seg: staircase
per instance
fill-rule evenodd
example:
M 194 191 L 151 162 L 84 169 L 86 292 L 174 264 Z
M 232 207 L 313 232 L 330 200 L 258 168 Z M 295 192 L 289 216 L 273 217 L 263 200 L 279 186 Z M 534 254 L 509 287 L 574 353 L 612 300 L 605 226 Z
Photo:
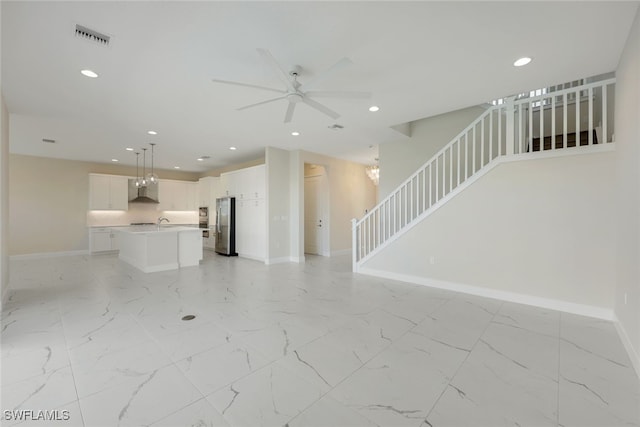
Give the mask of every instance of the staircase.
M 559 85 L 522 94 L 497 101 L 417 170 L 360 220 L 352 219 L 353 271 L 357 272 L 362 264 L 438 209 L 500 163 L 507 161 L 574 154 L 581 152 L 601 150 L 608 143 L 613 142 L 613 97 L 615 86 L 615 78 L 579 85 Z

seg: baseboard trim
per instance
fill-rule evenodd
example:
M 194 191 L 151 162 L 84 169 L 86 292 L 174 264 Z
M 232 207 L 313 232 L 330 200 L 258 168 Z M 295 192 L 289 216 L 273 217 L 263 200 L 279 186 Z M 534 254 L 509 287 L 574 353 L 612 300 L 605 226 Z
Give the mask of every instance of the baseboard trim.
M 640 379 L 640 355 L 633 346 L 629 337 L 624 327 L 617 317 L 614 319 L 614 324 L 618 334 L 629 357 L 637 375 Z
M 484 297 L 543 308 L 605 320 L 614 321 L 615 317 L 613 310 L 589 305 L 572 303 L 564 301 L 499 290 L 485 288 L 477 286 L 415 276 L 361 267 L 359 273 L 367 275 L 411 283 Z
M 1 298 L 0 313 L 3 311 L 6 304 L 8 300 L 9 294 L 9 284 L 7 283 L 5 288 L 2 293 Z
M 14 255 L 10 256 L 10 260 L 22 260 L 39 259 L 60 257 L 69 256 L 75 256 L 88 255 L 90 254 L 88 250 L 80 250 L 76 251 L 68 251 L 54 252 L 34 253 L 30 254 Z
M 340 256 L 345 255 L 353 253 L 352 252 L 351 248 L 346 248 L 348 249 L 344 249 L 332 251 L 331 250 L 330 255 L 331 257 L 336 256 Z
M 289 257 L 278 257 L 276 258 L 266 259 L 265 262 L 266 265 L 278 264 L 283 263 L 287 263 L 291 262 L 291 258 Z
M 263 257 L 256 256 L 248 254 L 245 254 L 238 252 L 238 257 L 242 258 L 266 263 L 266 259 Z
M 305 258 L 304 256 L 295 257 L 297 256 L 292 256 L 289 258 L 290 262 L 300 263 L 304 263 L 306 259 Z

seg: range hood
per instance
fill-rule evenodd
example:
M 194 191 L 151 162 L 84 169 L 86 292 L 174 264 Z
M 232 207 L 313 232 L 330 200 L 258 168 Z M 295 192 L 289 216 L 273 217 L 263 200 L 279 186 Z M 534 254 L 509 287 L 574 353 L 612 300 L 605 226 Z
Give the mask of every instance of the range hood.
M 138 187 L 135 185 L 136 181 L 135 179 L 128 179 L 128 199 L 129 203 L 137 203 L 158 204 L 158 184 L 152 184 L 145 187 Z

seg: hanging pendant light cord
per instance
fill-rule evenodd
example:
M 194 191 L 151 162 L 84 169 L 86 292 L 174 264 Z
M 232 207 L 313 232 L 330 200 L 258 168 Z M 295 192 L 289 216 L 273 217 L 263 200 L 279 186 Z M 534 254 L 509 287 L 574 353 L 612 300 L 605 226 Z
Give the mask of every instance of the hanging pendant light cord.
M 146 179 L 145 175 L 146 169 L 146 148 L 143 148 L 143 169 L 142 180 L 146 185 Z
M 140 182 L 139 179 L 139 152 L 136 152 L 136 186 L 138 186 Z
M 155 143 L 150 143 L 152 151 L 152 168 L 151 173 L 153 177 L 154 174 L 154 149 Z

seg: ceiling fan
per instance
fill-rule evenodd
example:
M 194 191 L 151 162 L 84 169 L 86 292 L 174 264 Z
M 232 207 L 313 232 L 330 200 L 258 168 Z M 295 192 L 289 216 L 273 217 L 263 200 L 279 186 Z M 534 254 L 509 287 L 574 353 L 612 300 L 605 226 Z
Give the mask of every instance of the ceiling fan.
M 297 104 L 301 102 L 336 120 L 341 115 L 311 98 L 330 97 L 339 98 L 366 99 L 371 97 L 371 93 L 367 92 L 335 91 L 316 91 L 310 90 L 334 74 L 352 63 L 347 57 L 342 59 L 308 82 L 303 84 L 298 81 L 298 77 L 303 69 L 295 64 L 287 74 L 267 49 L 260 48 L 256 50 L 272 69 L 285 86 L 286 90 L 232 81 L 212 79 L 213 82 L 235 85 L 254 88 L 278 93 L 280 96 L 256 103 L 244 106 L 237 109 L 239 111 L 284 99 L 288 100 L 288 106 L 285 114 L 284 123 L 289 123 L 292 119 Z

